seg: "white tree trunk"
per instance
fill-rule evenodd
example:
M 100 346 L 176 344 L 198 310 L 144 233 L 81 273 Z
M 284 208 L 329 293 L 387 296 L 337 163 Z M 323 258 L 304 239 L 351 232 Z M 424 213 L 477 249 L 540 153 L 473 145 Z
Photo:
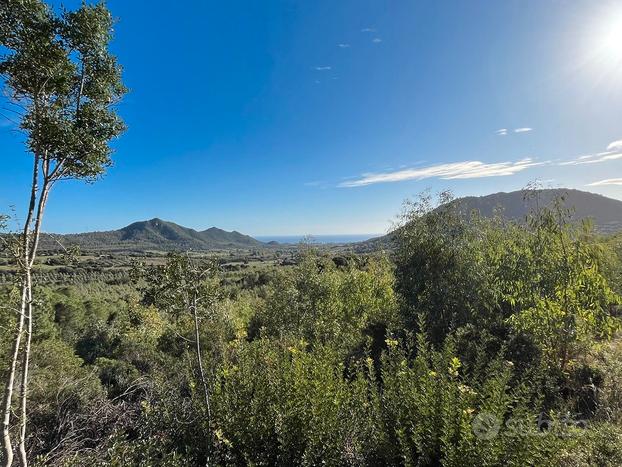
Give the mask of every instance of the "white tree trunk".
M 33 236 L 28 255 L 29 260 L 26 271 L 27 298 L 28 298 L 25 318 L 26 326 L 26 340 L 23 351 L 22 360 L 22 375 L 20 387 L 20 419 L 19 448 L 20 462 L 23 467 L 27 467 L 28 463 L 26 446 L 28 383 L 30 358 L 33 324 L 33 302 L 32 279 L 32 270 L 36 256 L 38 247 L 44 211 L 46 205 L 50 187 L 50 183 L 48 178 L 49 172 L 49 164 L 46 158 L 44 160 L 43 166 L 44 176 L 43 185 L 39 199 L 34 226 Z
M 27 305 L 27 313 L 25 317 L 26 325 L 26 340 L 22 357 L 22 375 L 20 389 L 20 414 L 21 418 L 20 422 L 19 445 L 19 456 L 22 467 L 27 467 L 28 463 L 25 439 L 26 441 L 27 415 L 27 399 L 30 353 L 33 327 L 32 318 L 33 301 L 32 288 L 32 277 L 30 268 L 27 272 L 28 302 Z
M 201 381 L 203 388 L 208 418 L 208 422 L 211 422 L 211 411 L 208 385 L 206 380 L 202 358 L 201 351 L 199 323 L 197 309 L 197 301 L 196 298 L 193 302 L 192 311 L 194 321 L 195 341 L 195 349 L 197 360 L 197 364 Z
M 35 155 L 30 199 L 28 211 L 22 234 L 21 250 L 17 259 L 22 277 L 22 285 L 21 298 L 11 354 L 11 360 L 5 386 L 2 410 L 3 418 L 3 437 L 2 442 L 3 466 L 8 467 L 12 465 L 14 456 L 10 433 L 10 429 L 16 373 L 24 334 L 24 326 L 27 325 L 27 333 L 26 344 L 22 356 L 22 376 L 20 386 L 20 459 L 23 466 L 27 466 L 25 443 L 26 421 L 26 410 L 28 370 L 32 329 L 32 278 L 31 273 L 35 258 L 39 239 L 42 218 L 50 186 L 47 178 L 49 166 L 44 158 L 44 180 L 43 189 L 39 193 L 39 165 L 41 160 L 41 156 Z M 34 231 L 30 232 L 34 220 L 35 226 Z
M 3 403 L 3 440 L 2 444 L 3 458 L 3 465 L 7 467 L 11 466 L 13 461 L 13 450 L 10 435 L 10 425 L 13 389 L 15 381 L 15 377 L 17 364 L 23 331 L 26 309 L 26 304 L 28 297 L 27 293 L 28 288 L 25 282 L 22 287 L 22 296 L 18 320 L 15 333 L 11 355 L 12 356 L 7 379 L 5 385 L 5 389 Z

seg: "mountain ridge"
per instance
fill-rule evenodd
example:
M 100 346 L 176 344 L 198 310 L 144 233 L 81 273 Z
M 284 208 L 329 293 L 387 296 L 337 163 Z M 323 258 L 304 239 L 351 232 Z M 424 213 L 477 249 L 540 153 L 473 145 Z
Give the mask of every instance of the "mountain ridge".
M 592 219 L 595 231 L 602 234 L 610 234 L 622 230 L 622 201 L 591 192 L 567 188 L 553 188 L 537 190 L 541 206 L 549 205 L 555 198 L 563 196 L 565 207 L 572 208 L 571 221 L 576 222 L 588 218 Z M 507 192 L 499 192 L 481 196 L 467 196 L 454 199 L 449 203 L 457 203 L 459 211 L 466 215 L 477 210 L 482 217 L 491 217 L 500 209 L 500 214 L 509 219 L 521 222 L 535 205 L 535 200 L 524 199 L 528 191 L 522 190 Z M 394 231 L 385 235 L 368 240 L 359 244 L 359 250 L 372 250 L 386 248 L 390 248 L 393 242 Z
M 563 197 L 565 206 L 571 209 L 571 221 L 578 221 L 588 218 L 593 220 L 595 230 L 601 233 L 611 233 L 622 229 L 622 201 L 607 197 L 600 194 L 569 188 L 554 188 L 537 190 L 538 200 L 541 206 L 550 205 L 555 198 Z M 491 217 L 498 207 L 502 208 L 501 213 L 510 220 L 522 220 L 535 206 L 535 200 L 524 196 L 528 193 L 524 189 L 510 192 L 499 192 L 483 196 L 468 196 L 459 198 L 451 202 L 459 204 L 459 209 L 465 213 L 475 210 L 484 217 Z
M 271 242 L 266 243 L 234 230 L 229 232 L 214 226 L 200 231 L 157 218 L 135 222 L 116 230 L 47 236 L 43 236 L 40 247 L 45 250 L 59 250 L 61 244 L 65 247 L 77 246 L 84 250 L 98 251 L 193 250 L 201 251 L 235 249 L 270 248 L 277 246 Z M 605 234 L 622 230 L 622 201 L 594 193 L 573 189 L 559 188 L 538 190 L 541 205 L 549 204 L 555 197 L 564 196 L 566 205 L 574 209 L 573 219 L 577 221 L 588 217 L 593 219 L 595 231 Z M 519 221 L 523 219 L 532 207 L 533 201 L 525 200 L 525 191 L 514 191 L 510 192 L 499 192 L 483 196 L 469 196 L 456 199 L 450 202 L 459 204 L 458 209 L 465 214 L 476 210 L 484 217 L 490 217 L 500 208 L 505 217 Z M 393 233 L 364 241 L 353 243 L 358 249 L 369 250 L 384 248 L 392 242 Z
M 44 234 L 41 243 L 41 248 L 45 250 L 55 250 L 60 249 L 60 244 L 64 247 L 79 247 L 84 250 L 112 251 L 117 250 L 162 250 L 166 251 L 179 250 L 195 250 L 204 251 L 220 249 L 243 249 L 265 247 L 264 243 L 249 236 L 236 231 L 229 232 L 219 228 L 213 227 L 200 231 L 157 218 L 135 222 L 116 230 L 90 232 L 49 236 Z

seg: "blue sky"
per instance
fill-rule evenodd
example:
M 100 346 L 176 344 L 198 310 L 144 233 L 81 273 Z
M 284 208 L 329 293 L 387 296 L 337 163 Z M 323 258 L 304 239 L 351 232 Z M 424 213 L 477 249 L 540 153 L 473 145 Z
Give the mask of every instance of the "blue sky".
M 425 189 L 452 189 L 457 196 L 515 190 L 538 178 L 546 185 L 586 189 L 622 200 L 622 44 L 622 1 L 573 0 L 433 1 L 403 0 L 243 0 L 181 2 L 109 0 L 108 5 L 118 19 L 113 50 L 125 68 L 124 78 L 131 91 L 119 109 L 130 130 L 115 143 L 115 166 L 95 185 L 71 182 L 55 187 L 44 226 L 47 231 L 72 232 L 119 228 L 133 221 L 158 217 L 199 229 L 215 226 L 255 235 L 378 233 L 387 231 L 405 199 Z M 31 162 L 10 124 L 0 121 L 0 212 L 15 206 L 18 214 L 24 211 Z M 70 9 L 80 2 L 64 1 Z

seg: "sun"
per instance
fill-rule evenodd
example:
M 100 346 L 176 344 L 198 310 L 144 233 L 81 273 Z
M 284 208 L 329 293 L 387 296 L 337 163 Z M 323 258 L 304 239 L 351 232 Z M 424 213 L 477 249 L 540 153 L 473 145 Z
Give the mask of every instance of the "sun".
M 585 72 L 593 86 L 618 93 L 622 88 L 622 2 L 617 0 L 613 2 L 603 2 L 600 7 L 583 15 L 581 27 L 572 30 L 573 39 L 578 46 L 574 56 L 570 56 L 570 67 Z
M 603 35 L 600 41 L 600 52 L 604 55 L 615 61 L 622 61 L 622 11 L 615 13 L 613 18 L 609 18 L 606 25 L 604 26 Z

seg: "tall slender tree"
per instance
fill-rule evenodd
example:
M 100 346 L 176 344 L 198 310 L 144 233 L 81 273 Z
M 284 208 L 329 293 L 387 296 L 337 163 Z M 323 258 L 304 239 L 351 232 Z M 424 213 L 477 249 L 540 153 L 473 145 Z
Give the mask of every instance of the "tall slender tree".
M 42 0 L 0 0 L 0 44 L 6 52 L 0 59 L 0 73 L 4 79 L 7 110 L 15 115 L 24 136 L 26 148 L 33 158 L 32 174 L 26 215 L 20 235 L 20 245 L 17 251 L 17 262 L 21 275 L 21 301 L 18 311 L 2 406 L 3 426 L 2 452 L 4 465 L 9 467 L 13 463 L 14 449 L 11 438 L 11 426 L 16 380 L 19 375 L 19 455 L 21 464 L 26 467 L 27 402 L 33 308 L 32 273 L 40 237 L 43 218 L 50 191 L 57 182 L 68 179 L 96 180 L 111 163 L 110 141 L 122 133 L 125 127 L 114 108 L 126 91 L 121 79 L 121 68 L 108 50 L 112 35 L 113 18 L 104 3 L 90 5 L 84 2 L 78 10 L 57 13 Z
M 192 259 L 188 253 L 170 253 L 165 265 L 156 265 L 145 268 L 137 267 L 134 272 L 136 279 L 144 279 L 143 300 L 144 305 L 154 305 L 170 314 L 173 318 L 192 317 L 193 337 L 190 341 L 194 347 L 195 371 L 202 389 L 202 394 L 209 433 L 208 444 L 211 450 L 212 441 L 212 418 L 210 392 L 210 383 L 204 363 L 200 329 L 202 320 L 213 317 L 214 307 L 219 296 L 215 279 L 217 275 L 217 266 L 215 262 L 203 259 Z M 209 456 L 206 465 L 210 465 Z

